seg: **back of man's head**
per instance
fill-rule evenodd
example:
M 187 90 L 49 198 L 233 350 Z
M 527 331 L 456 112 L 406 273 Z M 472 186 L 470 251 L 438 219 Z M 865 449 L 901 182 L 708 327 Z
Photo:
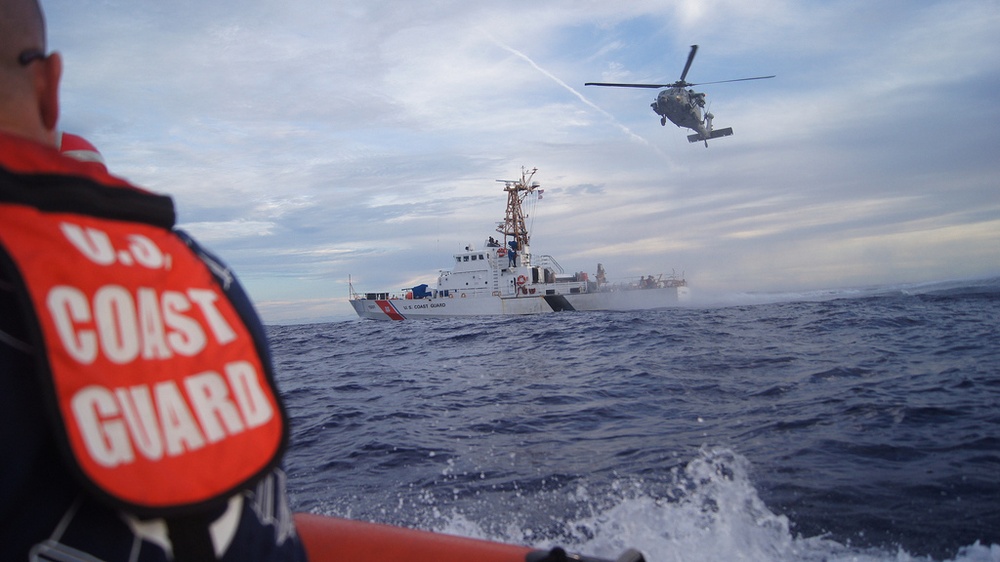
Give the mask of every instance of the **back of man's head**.
M 61 72 L 61 60 L 58 54 L 46 55 L 46 39 L 44 18 L 37 0 L 0 0 L 0 130 L 51 144 L 55 141 L 55 128 L 58 115 L 58 85 Z

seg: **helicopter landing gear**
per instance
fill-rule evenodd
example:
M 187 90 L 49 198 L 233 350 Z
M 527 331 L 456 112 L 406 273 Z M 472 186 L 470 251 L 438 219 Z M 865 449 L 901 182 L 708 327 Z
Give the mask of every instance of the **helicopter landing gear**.
M 666 117 L 664 116 L 662 116 L 660 120 L 661 122 L 661 126 L 665 126 L 666 121 Z

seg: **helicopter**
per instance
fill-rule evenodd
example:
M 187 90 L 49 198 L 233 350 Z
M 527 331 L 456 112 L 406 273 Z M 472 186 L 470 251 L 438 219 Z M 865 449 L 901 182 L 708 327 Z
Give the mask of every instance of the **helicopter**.
M 692 129 L 696 133 L 687 136 L 690 143 L 702 141 L 708 146 L 707 140 L 733 135 L 733 128 L 713 129 L 712 123 L 714 115 L 706 111 L 702 117 L 702 111 L 705 107 L 705 94 L 696 92 L 689 87 L 701 85 L 774 78 L 776 75 L 699 83 L 690 83 L 685 80 L 698 49 L 698 45 L 692 45 L 686 63 L 678 81 L 668 84 L 638 84 L 587 82 L 586 86 L 601 86 L 639 88 L 669 88 L 660 92 L 651 106 L 655 113 L 661 116 L 661 126 L 665 126 L 668 119 L 679 127 Z

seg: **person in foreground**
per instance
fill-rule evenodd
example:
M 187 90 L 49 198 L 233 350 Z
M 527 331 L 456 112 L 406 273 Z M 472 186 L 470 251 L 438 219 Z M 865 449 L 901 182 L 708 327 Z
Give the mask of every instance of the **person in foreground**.
M 276 389 L 264 331 L 248 299 L 228 269 L 185 234 L 176 230 L 173 200 L 140 189 L 94 165 L 61 155 L 56 148 L 61 57 L 46 51 L 44 20 L 37 0 L 0 0 L 0 451 L 0 560 L 203 561 L 302 561 L 306 558 L 292 519 L 280 464 L 288 439 L 287 418 Z

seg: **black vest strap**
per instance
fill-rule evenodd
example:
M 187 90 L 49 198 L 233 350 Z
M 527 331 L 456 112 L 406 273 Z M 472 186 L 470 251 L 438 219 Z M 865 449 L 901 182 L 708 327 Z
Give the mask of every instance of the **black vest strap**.
M 212 519 L 210 515 L 202 513 L 187 516 L 170 518 L 166 519 L 168 535 L 172 545 L 174 562 L 217 562 L 209 529 Z

